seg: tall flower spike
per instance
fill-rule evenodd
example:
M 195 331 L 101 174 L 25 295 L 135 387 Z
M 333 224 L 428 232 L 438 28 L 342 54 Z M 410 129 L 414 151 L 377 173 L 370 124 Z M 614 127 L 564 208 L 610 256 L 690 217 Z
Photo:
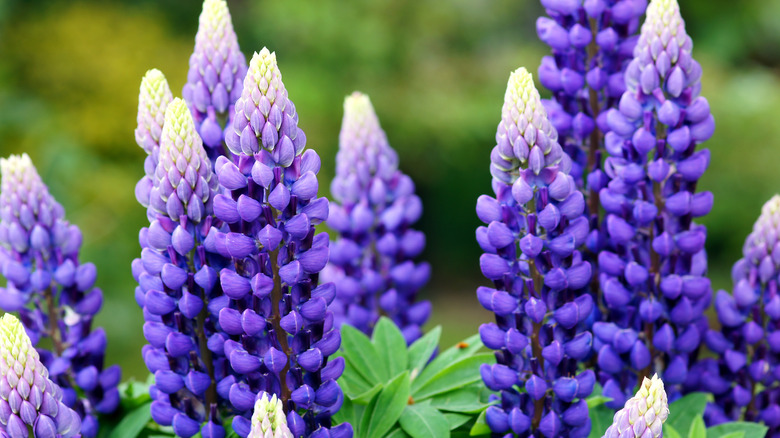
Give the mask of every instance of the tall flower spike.
M 593 308 L 593 300 L 588 292 L 591 276 L 591 266 L 576 249 L 588 236 L 588 220 L 583 216 L 584 197 L 569 174 L 571 162 L 557 141 L 557 133 L 549 121 L 531 76 L 523 67 L 510 75 L 495 146 L 491 155 L 494 197 L 483 195 L 477 200 L 477 215 L 487 225 L 477 228 L 477 241 L 485 252 L 480 259 L 481 271 L 493 283 L 493 287 L 479 287 L 476 294 L 480 303 L 495 314 L 495 322 L 480 326 L 481 339 L 486 346 L 496 351 L 497 365 L 482 365 L 482 378 L 488 388 L 499 392 L 500 403 L 487 409 L 486 423 L 497 434 L 514 434 L 518 436 L 587 437 L 591 427 L 585 399 L 591 392 L 596 379 L 593 371 L 579 371 L 578 363 L 586 359 L 591 352 L 592 336 L 586 327 Z
M 217 156 L 226 154 L 224 147 L 224 135 L 231 124 L 234 114 L 233 105 L 240 96 L 243 82 L 247 69 L 245 56 L 240 50 L 227 5 L 226 0 L 205 0 L 199 22 L 199 28 L 196 35 L 194 51 L 190 58 L 188 80 L 183 89 L 183 96 L 191 109 L 198 132 L 202 138 L 213 163 Z
M 712 209 L 713 197 L 710 192 L 696 192 L 697 182 L 709 165 L 709 150 L 696 147 L 712 135 L 715 124 L 706 99 L 699 96 L 701 68 L 691 55 L 692 43 L 685 30 L 677 2 L 673 0 L 652 0 L 632 60 L 625 73 L 627 90 L 621 98 L 619 108 L 609 110 L 607 118 L 610 129 L 605 138 L 606 148 L 610 155 L 603 168 L 612 180 L 600 193 L 609 240 L 609 247 L 599 254 L 599 280 L 610 323 L 596 323 L 593 328 L 601 380 L 605 395 L 614 399 L 608 405 L 614 408 L 620 407 L 641 376 L 661 372 L 671 394 L 677 394 L 688 377 L 696 378 L 687 371 L 694 361 L 708 322 L 703 313 L 711 301 L 710 281 L 706 276 L 705 227 L 694 223 L 693 219 L 707 214 Z
M 81 421 L 78 414 L 63 403 L 63 393 L 59 386 L 48 378 L 48 369 L 41 363 L 38 352 L 34 349 L 31 342 L 19 320 L 11 314 L 5 314 L 0 320 L 0 372 L 2 380 L 0 382 L 0 429 L 6 431 L 11 438 L 28 438 L 30 430 L 35 437 L 66 438 L 80 436 Z
M 331 417 L 341 406 L 343 395 L 336 381 L 345 366 L 342 358 L 330 359 L 340 346 L 340 335 L 328 306 L 335 297 L 335 287 L 331 283 L 318 285 L 319 273 L 327 263 L 329 238 L 326 233 L 315 234 L 315 226 L 328 218 L 328 200 L 317 196 L 320 159 L 314 150 L 305 150 L 306 137 L 298 126 L 298 116 L 284 86 L 275 55 L 264 48 L 252 58 L 231 127 L 226 136 L 227 145 L 237 157 L 237 164 L 223 157 L 217 159 L 216 168 L 220 184 L 227 190 L 214 199 L 215 216 L 229 225 L 227 230 L 217 232 L 212 244 L 214 249 L 232 260 L 232 267 L 221 270 L 220 279 L 224 292 L 230 299 L 229 305 L 220 311 L 219 322 L 232 338 L 224 340 L 224 350 L 237 377 L 223 380 L 217 389 L 228 395 L 238 415 L 233 420 L 234 430 L 242 437 L 249 436 L 255 395 L 261 391 L 275 395 L 282 401 L 287 417 L 287 423 L 294 436 L 342 438 L 352 436 L 352 427 L 347 423 L 331 428 Z
M 659 438 L 663 437 L 662 426 L 669 415 L 667 397 L 662 380 L 655 375 L 650 380 L 646 376 L 635 396 L 628 400 L 623 408 L 614 414 L 613 423 L 604 434 L 603 438 Z
M 254 406 L 254 411 L 251 421 L 251 430 L 248 438 L 293 438 L 292 433 L 287 426 L 287 421 L 284 412 L 281 400 L 277 399 L 276 395 L 270 395 L 262 391 L 258 396 Z
M 140 88 L 137 121 L 137 127 L 135 131 L 136 142 L 147 154 L 144 164 L 145 176 L 137 183 L 135 192 L 138 202 L 145 207 L 149 207 L 149 194 L 154 184 L 153 180 L 158 158 L 160 141 L 164 120 L 165 112 L 173 97 L 165 76 L 157 68 L 148 71 L 142 80 Z
M 603 136 L 608 131 L 607 110 L 616 106 L 625 89 L 623 71 L 631 59 L 636 42 L 641 18 L 647 5 L 647 0 L 590 0 L 582 1 L 540 0 L 548 15 L 537 19 L 536 27 L 539 38 L 551 47 L 552 55 L 544 57 L 539 68 L 539 82 L 552 92 L 552 99 L 542 100 L 551 121 L 559 134 L 559 142 L 573 161 L 571 175 L 586 194 L 587 202 L 586 211 L 593 228 L 586 244 L 593 254 L 597 253 L 604 245 L 605 232 L 599 228 L 599 191 L 610 181 L 601 166 L 604 149 Z
M 69 224 L 64 218 L 64 211 L 49 193 L 28 156 L 24 154 L 0 160 L 1 183 L 0 188 L 0 271 L 7 280 L 7 286 L 0 289 L 0 306 L 5 311 L 18 311 L 34 345 L 46 337 L 51 340 L 51 351 L 40 349 L 41 360 L 51 373 L 51 380 L 63 389 L 63 403 L 75 410 L 83 421 L 81 432 L 84 437 L 95 437 L 98 432 L 97 413 L 111 414 L 120 403 L 117 387 L 122 372 L 118 366 L 104 367 L 106 336 L 102 328 L 92 329 L 93 318 L 102 306 L 102 291 L 94 286 L 97 272 L 93 263 L 81 264 L 78 259 L 82 236 L 77 226 Z
M 705 359 L 694 365 L 691 373 L 696 379 L 690 379 L 694 390 L 706 390 L 715 394 L 715 401 L 708 406 L 705 418 L 712 425 L 734 420 L 763 421 L 770 429 L 767 436 L 780 434 L 780 409 L 774 401 L 780 394 L 780 374 L 774 371 L 780 366 L 780 306 L 777 283 L 780 272 L 780 243 L 777 238 L 780 231 L 780 195 L 776 195 L 763 206 L 760 216 L 743 246 L 743 258 L 736 262 L 732 270 L 733 294 L 718 290 L 715 300 L 715 306 L 722 329 L 708 331 L 704 339 L 709 349 L 717 354 L 718 359 Z
M 329 265 L 323 273 L 323 279 L 336 285 L 337 297 L 333 309 L 337 325 L 348 323 L 370 335 L 381 311 L 389 317 L 401 328 L 409 345 L 421 336 L 421 328 L 430 315 L 431 305 L 429 301 L 414 302 L 418 291 L 430 278 L 430 266 L 424 262 L 415 264 L 413 260 L 425 247 L 425 234 L 410 227 L 421 215 L 422 203 L 414 193 L 414 182 L 399 170 L 397 154 L 389 145 L 368 96 L 357 92 L 346 98 L 339 150 L 336 161 L 337 169 L 332 185 L 332 192 L 337 203 L 331 203 L 328 225 L 339 232 L 340 239 L 332 243 Z
M 155 377 L 155 383 L 150 390 L 153 401 L 151 408 L 152 418 L 159 424 L 172 427 L 177 436 L 188 437 L 200 432 L 204 438 L 217 438 L 225 435 L 221 417 L 232 412 L 227 396 L 220 397 L 216 383 L 230 374 L 222 347 L 222 333 L 217 316 L 226 299 L 217 281 L 217 271 L 228 261 L 205 248 L 205 241 L 211 238 L 213 197 L 217 191 L 217 182 L 185 101 L 175 98 L 166 110 L 150 205 L 154 215 L 149 227 L 142 229 L 139 238 L 142 248 L 141 257 L 133 262 L 133 274 L 139 285 L 136 289 L 136 300 L 145 313 L 144 335 L 149 343 L 141 350 L 147 367 Z

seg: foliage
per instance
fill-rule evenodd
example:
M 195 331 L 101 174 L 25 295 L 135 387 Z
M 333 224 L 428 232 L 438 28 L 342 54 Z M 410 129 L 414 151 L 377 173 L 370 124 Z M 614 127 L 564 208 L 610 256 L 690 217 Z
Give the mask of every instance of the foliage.
M 436 327 L 407 348 L 400 330 L 390 319 L 383 316 L 376 325 L 371 339 L 351 326 L 342 326 L 342 349 L 340 353 L 346 361 L 345 370 L 339 381 L 345 396 L 344 404 L 334 419 L 338 422 L 349 422 L 354 426 L 356 438 L 380 438 L 385 436 L 418 438 L 459 436 L 470 431 L 489 404 L 489 393 L 481 383 L 479 367 L 482 363 L 494 363 L 493 354 L 480 352 L 483 346 L 478 335 L 470 337 L 441 353 L 436 355 L 442 328 Z

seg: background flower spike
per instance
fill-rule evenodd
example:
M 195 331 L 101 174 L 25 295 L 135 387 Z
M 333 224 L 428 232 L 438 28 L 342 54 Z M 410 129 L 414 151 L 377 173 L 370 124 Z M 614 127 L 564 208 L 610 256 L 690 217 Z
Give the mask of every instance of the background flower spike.
M 431 267 L 425 262 L 413 262 L 425 247 L 425 234 L 411 228 L 423 212 L 420 198 L 415 194 L 412 180 L 398 169 L 398 156 L 389 144 L 368 96 L 356 91 L 345 99 L 339 151 L 336 160 L 336 174 L 331 188 L 335 201 L 330 204 L 329 226 L 337 231 L 339 238 L 332 243 L 329 264 L 323 272 L 323 279 L 336 285 L 336 300 L 333 306 L 336 325 L 347 323 L 370 335 L 381 313 L 391 318 L 401 329 L 408 344 L 419 338 L 431 311 L 430 301 L 416 301 L 419 290 L 428 282 Z
M 119 405 L 119 394 L 117 388 L 121 375 L 119 366 L 104 367 L 106 336 L 102 328 L 92 329 L 92 320 L 102 306 L 102 291 L 95 286 L 97 271 L 92 263 L 80 263 L 79 258 L 82 236 L 78 227 L 70 224 L 64 219 L 64 210 L 49 193 L 28 155 L 24 154 L 0 160 L 2 179 L 0 186 L 0 272 L 8 281 L 7 286 L 0 289 L 0 306 L 5 311 L 18 311 L 34 345 L 47 337 L 51 346 L 50 350 L 40 349 L 40 360 L 51 372 L 50 379 L 62 388 L 62 401 L 75 410 L 82 419 L 81 435 L 94 438 L 98 432 L 97 414 L 112 414 Z

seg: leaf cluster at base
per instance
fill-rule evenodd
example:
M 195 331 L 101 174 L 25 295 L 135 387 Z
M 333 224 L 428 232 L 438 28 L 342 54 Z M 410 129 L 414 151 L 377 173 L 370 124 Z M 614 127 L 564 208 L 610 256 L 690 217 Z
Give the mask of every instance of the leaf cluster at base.
M 345 358 L 345 370 L 338 382 L 344 392 L 344 403 L 334 418 L 335 423 L 349 422 L 353 425 L 355 437 L 368 438 L 430 438 L 467 437 L 476 426 L 475 433 L 480 435 L 477 420 L 489 405 L 489 392 L 482 383 L 479 368 L 482 363 L 495 363 L 494 354 L 480 352 L 483 346 L 477 334 L 435 356 L 442 329 L 436 327 L 407 348 L 402 334 L 392 320 L 382 317 L 375 326 L 372 339 L 353 327 L 345 325 L 341 327 L 342 347 L 340 354 Z

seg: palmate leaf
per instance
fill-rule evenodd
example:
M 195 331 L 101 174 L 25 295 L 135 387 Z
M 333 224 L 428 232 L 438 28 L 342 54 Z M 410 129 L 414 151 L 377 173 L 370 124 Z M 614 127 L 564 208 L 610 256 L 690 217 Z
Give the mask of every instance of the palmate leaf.
M 121 421 L 116 425 L 108 436 L 110 438 L 136 438 L 151 420 L 151 402 L 146 402 L 146 403 L 125 414 Z
M 399 420 L 401 426 L 405 432 L 413 438 L 429 438 L 433 437 L 440 438 L 450 438 L 450 424 L 447 418 L 438 410 L 427 404 L 414 404 L 406 406 Z
M 702 417 L 708 401 L 708 395 L 704 393 L 691 393 L 674 402 L 669 406 L 670 414 L 665 424 L 673 428 L 684 438 L 689 436 L 694 419 Z
M 442 413 L 449 423 L 449 427 L 451 431 L 466 423 L 472 419 L 472 416 L 458 413 L 448 412 Z
M 428 362 L 439 343 L 441 332 L 441 327 L 437 326 L 415 342 L 409 347 L 408 356 L 408 368 L 411 374 L 412 379 L 419 375 L 421 371 Z
M 471 356 L 477 351 L 483 347 L 483 345 L 478 334 L 472 336 L 450 348 L 445 351 L 424 368 L 422 372 L 415 378 L 412 384 L 412 393 L 416 392 L 431 379 L 444 369 L 456 362 Z
M 702 416 L 694 418 L 689 431 L 688 438 L 706 438 L 706 427 Z
M 734 438 L 739 436 L 743 436 L 746 438 L 763 438 L 768 431 L 767 427 L 761 424 L 750 422 L 730 422 L 711 427 L 707 429 L 707 438 Z
M 406 343 L 402 334 L 395 324 L 388 317 L 381 317 L 375 327 L 372 339 L 372 343 L 379 357 L 380 362 L 387 366 L 378 366 L 376 370 L 386 373 L 382 376 L 384 381 L 391 379 L 407 370 L 408 362 L 408 353 Z
M 353 367 L 355 372 L 359 375 L 369 384 L 368 389 L 372 388 L 374 385 L 386 382 L 381 378 L 389 373 L 386 369 L 386 363 L 382 362 L 380 357 L 371 341 L 360 331 L 346 324 L 341 327 L 341 333 L 342 341 L 341 348 L 342 354 L 347 362 Z
M 478 413 L 485 409 L 490 403 L 488 402 L 489 390 L 480 383 L 478 383 L 436 395 L 430 399 L 430 404 L 439 410 L 463 413 Z
M 486 363 L 494 363 L 496 357 L 491 353 L 484 353 L 473 356 L 464 358 L 444 368 L 432 377 L 423 385 L 412 391 L 412 397 L 416 400 L 423 400 L 432 396 L 459 388 L 481 380 L 481 376 L 479 370 L 480 365 Z
M 410 392 L 410 381 L 408 371 L 398 376 L 386 385 L 384 389 L 375 396 L 364 413 L 361 422 L 361 431 L 357 436 L 369 438 L 382 438 L 396 423 L 399 419 L 408 403 Z
M 478 436 L 476 437 L 486 436 L 491 434 L 491 430 L 486 422 L 486 411 L 482 411 L 478 417 L 475 423 L 472 427 L 469 433 L 469 436 Z

